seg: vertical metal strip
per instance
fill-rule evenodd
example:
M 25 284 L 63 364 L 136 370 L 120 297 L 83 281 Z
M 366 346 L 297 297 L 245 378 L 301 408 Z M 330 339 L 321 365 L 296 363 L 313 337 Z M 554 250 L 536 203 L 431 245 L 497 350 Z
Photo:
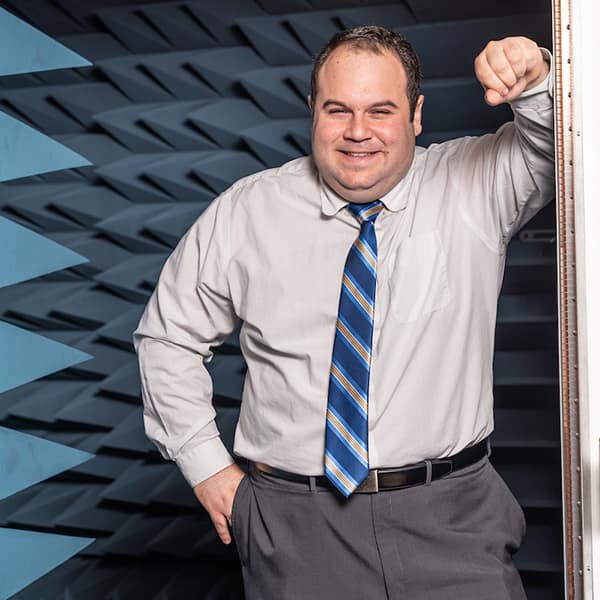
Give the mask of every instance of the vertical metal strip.
M 576 278 L 574 187 L 574 155 L 572 46 L 572 0 L 553 0 L 553 22 L 555 77 L 554 95 L 555 105 L 557 223 L 558 302 L 560 353 L 560 378 L 563 493 L 563 516 L 565 587 L 566 597 L 571 600 L 583 598 L 582 506 L 581 499 L 579 413 L 578 404 Z

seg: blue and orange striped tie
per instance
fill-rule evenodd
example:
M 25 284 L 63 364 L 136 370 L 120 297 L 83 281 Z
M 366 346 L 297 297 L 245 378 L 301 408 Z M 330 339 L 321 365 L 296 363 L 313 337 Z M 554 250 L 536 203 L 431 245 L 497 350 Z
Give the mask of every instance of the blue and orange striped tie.
M 377 269 L 377 244 L 374 221 L 383 208 L 380 200 L 366 204 L 349 204 L 348 208 L 360 223 L 360 234 L 349 251 L 344 269 L 330 374 L 326 428 L 325 455 L 325 474 L 346 498 L 358 487 L 368 474 L 368 399 Z

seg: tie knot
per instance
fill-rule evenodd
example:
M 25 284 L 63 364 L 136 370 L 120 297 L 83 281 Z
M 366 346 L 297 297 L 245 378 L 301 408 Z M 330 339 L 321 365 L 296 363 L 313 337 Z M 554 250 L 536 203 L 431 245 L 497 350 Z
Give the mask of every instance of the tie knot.
M 383 204 L 378 200 L 365 204 L 349 203 L 348 208 L 353 215 L 357 218 L 360 223 L 369 222 L 374 221 L 383 208 Z

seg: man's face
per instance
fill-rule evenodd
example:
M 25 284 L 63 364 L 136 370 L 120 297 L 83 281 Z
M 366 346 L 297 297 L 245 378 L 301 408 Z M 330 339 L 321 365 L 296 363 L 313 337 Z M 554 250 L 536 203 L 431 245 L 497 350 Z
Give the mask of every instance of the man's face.
M 316 99 L 313 104 L 309 96 L 309 103 L 313 111 L 312 136 L 313 158 L 322 177 L 329 186 L 348 202 L 365 203 L 378 199 L 394 187 L 406 174 L 413 160 L 416 136 L 421 132 L 421 111 L 424 96 L 420 96 L 412 122 L 406 90 L 406 73 L 400 59 L 394 54 L 386 50 L 379 54 L 342 45 L 331 54 L 322 67 L 318 75 Z

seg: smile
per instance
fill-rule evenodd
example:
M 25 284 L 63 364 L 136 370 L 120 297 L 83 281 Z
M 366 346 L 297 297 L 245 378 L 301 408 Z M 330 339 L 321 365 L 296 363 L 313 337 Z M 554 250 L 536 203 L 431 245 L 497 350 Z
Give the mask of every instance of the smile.
M 371 157 L 378 153 L 378 151 L 368 152 L 355 152 L 340 150 L 341 153 L 346 156 L 352 158 L 366 158 Z

